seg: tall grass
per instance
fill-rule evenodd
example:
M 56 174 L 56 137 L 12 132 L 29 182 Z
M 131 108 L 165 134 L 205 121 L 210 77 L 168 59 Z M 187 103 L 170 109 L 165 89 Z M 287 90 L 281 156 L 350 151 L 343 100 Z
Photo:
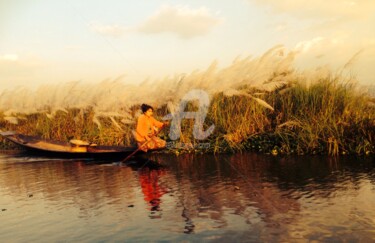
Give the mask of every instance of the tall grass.
M 237 97 L 225 97 L 221 95 L 215 96 L 212 103 L 209 117 L 217 127 L 214 138 L 213 147 L 219 151 L 235 151 L 247 149 L 276 154 L 288 154 L 292 153 L 301 154 L 327 154 L 331 155 L 346 154 L 373 154 L 375 141 L 375 112 L 374 103 L 369 96 L 355 90 L 356 85 L 351 82 L 341 80 L 336 76 L 327 76 L 309 85 L 304 81 L 297 81 L 281 88 L 264 94 L 262 98 L 275 108 L 273 112 L 260 105 L 251 98 L 245 96 Z
M 296 84 L 290 89 L 282 93 L 274 93 L 274 104 L 277 116 L 275 121 L 274 134 L 280 137 L 282 142 L 282 149 L 290 152 L 296 150 L 298 154 L 307 153 L 327 153 L 333 155 L 351 153 L 374 153 L 374 138 L 375 140 L 374 127 L 375 111 L 373 107 L 369 106 L 370 99 L 364 95 L 355 91 L 355 85 L 350 82 L 344 82 L 337 77 L 333 76 L 329 76 L 309 86 L 300 82 Z
M 205 126 L 215 125 L 214 133 L 205 141 L 195 140 L 192 132 L 195 120 L 184 119 L 182 123 L 182 132 L 179 142 L 192 144 L 191 150 L 198 143 L 209 142 L 210 146 L 205 152 L 234 152 L 244 150 L 253 150 L 261 152 L 277 154 L 327 154 L 331 155 L 346 154 L 371 154 L 375 152 L 374 146 L 375 132 L 375 110 L 372 100 L 367 96 L 356 91 L 354 83 L 341 81 L 338 77 L 328 76 L 309 85 L 304 81 L 297 81 L 274 90 L 260 95 L 263 100 L 272 106 L 274 110 L 265 107 L 255 99 L 256 89 L 244 90 L 248 95 L 225 96 L 223 92 L 213 95 L 206 120 Z M 120 118 L 101 118 L 99 127 L 94 118 L 96 113 L 90 106 L 85 109 L 67 109 L 63 111 L 56 111 L 52 118 L 48 112 L 44 113 L 23 114 L 16 125 L 4 120 L 4 114 L 0 114 L 0 127 L 4 130 L 15 130 L 21 133 L 38 135 L 45 138 L 66 141 L 73 138 L 83 139 L 100 144 L 121 145 L 127 146 L 134 145 L 131 130 L 135 128 L 135 124 L 121 124 Z M 168 113 L 168 109 L 165 105 L 156 110 L 156 115 L 159 119 Z M 192 102 L 187 106 L 186 111 L 193 111 L 197 110 L 197 105 Z M 134 117 L 138 107 L 132 107 Z M 168 140 L 167 131 L 161 136 Z
M 63 141 L 68 141 L 73 138 L 91 141 L 99 144 L 120 145 L 127 145 L 131 144 L 130 130 L 130 126 L 120 128 L 113 124 L 117 123 L 115 118 L 102 118 L 100 126 L 95 123 L 94 116 L 94 112 L 91 107 L 86 109 L 68 109 L 65 111 L 57 111 L 53 117 L 48 117 L 46 113 L 39 113 L 23 115 L 23 119 L 18 120 L 17 124 L 14 124 L 7 122 L 0 118 L 0 127 L 4 130 L 14 130 L 23 134 L 36 135 L 46 139 L 49 139 Z M 5 146 L 8 144 L 3 144 L 3 148 Z
M 293 59 L 293 53 L 284 55 L 279 47 L 275 47 L 259 58 L 237 60 L 228 67 L 219 70 L 215 62 L 206 71 L 168 78 L 158 83 L 144 83 L 138 86 L 125 85 L 117 81 L 105 81 L 97 85 L 82 84 L 73 82 L 63 86 L 48 86 L 39 88 L 36 92 L 21 90 L 3 92 L 0 96 L 0 130 L 14 130 L 20 133 L 40 136 L 45 138 L 66 141 L 72 138 L 82 139 L 99 144 L 128 146 L 134 144 L 131 131 L 135 128 L 135 121 L 140 112 L 139 107 L 140 103 L 148 103 L 156 107 L 156 117 L 160 118 L 175 110 L 184 94 L 194 88 L 204 89 L 210 96 L 210 105 L 204 127 L 215 125 L 215 131 L 204 141 L 194 140 L 193 133 L 194 119 L 183 119 L 179 143 L 189 144 L 187 151 L 218 152 L 233 152 L 245 150 L 252 150 L 264 153 L 281 154 L 374 154 L 375 126 L 375 106 L 374 99 L 358 90 L 352 79 L 326 72 L 321 72 L 314 75 L 304 75 L 293 70 L 291 63 Z M 198 103 L 193 101 L 188 103 L 185 111 L 194 111 L 198 109 Z M 209 147 L 198 150 L 196 144 L 209 143 Z M 167 128 L 161 135 L 164 139 L 169 140 Z M 176 147 L 167 151 L 177 152 L 182 149 Z M 0 140 L 3 147 L 9 146 L 4 140 Z

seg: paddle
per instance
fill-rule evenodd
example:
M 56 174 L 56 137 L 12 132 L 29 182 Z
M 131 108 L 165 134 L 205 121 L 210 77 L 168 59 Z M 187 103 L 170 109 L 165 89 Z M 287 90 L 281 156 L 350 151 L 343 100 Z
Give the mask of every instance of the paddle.
M 120 162 L 123 163 L 125 162 L 129 159 L 136 153 L 144 146 L 149 142 L 150 142 L 152 138 L 157 136 L 163 129 L 165 125 L 163 123 L 163 125 L 158 132 L 147 141 L 145 142 L 137 149 L 128 156 L 123 160 Z

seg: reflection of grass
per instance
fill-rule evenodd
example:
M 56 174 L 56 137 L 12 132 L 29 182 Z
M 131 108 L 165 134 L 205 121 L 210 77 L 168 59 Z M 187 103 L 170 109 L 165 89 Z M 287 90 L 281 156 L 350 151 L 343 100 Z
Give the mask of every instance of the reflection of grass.
M 214 132 L 206 141 L 198 141 L 193 139 L 192 130 L 195 120 L 183 120 L 180 142 L 194 144 L 208 141 L 211 145 L 207 152 L 233 152 L 247 149 L 274 154 L 328 154 L 332 155 L 343 154 L 374 154 L 375 126 L 374 122 L 375 116 L 374 101 L 365 96 L 355 92 L 353 85 L 340 82 L 335 78 L 329 77 L 308 86 L 301 82 L 287 85 L 274 91 L 256 95 L 257 90 L 243 88 L 246 95 L 229 96 L 219 93 L 213 96 L 205 124 L 206 128 L 212 124 L 216 125 Z M 18 125 L 12 125 L 4 120 L 4 116 L 0 114 L 0 127 L 4 130 L 15 130 L 21 133 L 40 135 L 45 138 L 67 141 L 72 137 L 102 144 L 129 145 L 133 142 L 131 132 L 135 124 L 117 126 L 120 122 L 113 118 L 100 118 L 100 129 L 95 122 L 93 108 L 71 109 L 56 112 L 52 118 L 43 113 L 24 115 L 25 119 L 20 119 Z M 169 112 L 164 106 L 156 112 L 160 118 Z M 195 104 L 190 102 L 186 110 L 195 111 Z M 260 101 L 257 97 L 265 101 L 273 107 L 273 111 Z M 167 133 L 161 136 L 167 139 Z

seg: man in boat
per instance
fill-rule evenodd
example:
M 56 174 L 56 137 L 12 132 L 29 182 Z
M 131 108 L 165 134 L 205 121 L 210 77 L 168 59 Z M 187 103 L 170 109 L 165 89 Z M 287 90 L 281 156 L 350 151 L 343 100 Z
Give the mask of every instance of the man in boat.
M 155 149 L 164 148 L 166 145 L 166 141 L 156 136 L 158 132 L 163 126 L 168 125 L 168 123 L 164 123 L 156 120 L 153 116 L 154 107 L 146 104 L 142 104 L 141 109 L 143 114 L 138 118 L 135 135 L 136 140 L 139 148 L 144 151 L 147 152 L 148 149 Z

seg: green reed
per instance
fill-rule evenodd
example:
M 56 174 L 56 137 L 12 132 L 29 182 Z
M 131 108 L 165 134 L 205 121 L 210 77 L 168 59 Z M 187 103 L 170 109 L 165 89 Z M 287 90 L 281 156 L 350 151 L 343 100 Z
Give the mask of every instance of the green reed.
M 342 81 L 334 76 L 328 76 L 309 85 L 302 81 L 288 84 L 273 91 L 264 94 L 260 97 L 274 108 L 274 112 L 262 106 L 251 97 L 247 96 L 237 96 L 227 97 L 222 94 L 216 94 L 212 99 L 208 116 L 206 120 L 207 125 L 216 124 L 215 132 L 208 139 L 211 144 L 209 152 L 232 152 L 244 150 L 252 150 L 275 154 L 327 154 L 331 155 L 346 154 L 374 154 L 375 126 L 375 115 L 374 100 L 366 95 L 355 90 L 356 86 L 351 82 Z M 258 90 L 246 90 L 251 94 Z M 185 136 L 189 136 L 188 132 Z
M 258 90 L 245 87 L 240 89 L 250 95 L 234 96 L 226 96 L 222 93 L 218 93 L 212 96 L 208 113 L 203 127 L 207 129 L 212 123 L 216 126 L 214 132 L 206 140 L 200 141 L 193 138 L 193 132 L 194 120 L 183 119 L 182 123 L 181 134 L 178 142 L 191 145 L 184 148 L 173 148 L 166 151 L 177 153 L 182 152 L 212 152 L 216 153 L 252 150 L 264 153 L 281 154 L 327 154 L 331 155 L 346 154 L 374 154 L 375 126 L 375 115 L 374 100 L 366 95 L 356 91 L 354 83 L 343 81 L 335 76 L 328 76 L 309 85 L 303 80 L 296 81 L 270 91 L 259 94 Z M 14 130 L 20 133 L 32 135 L 38 135 L 44 138 L 65 141 L 73 138 L 80 139 L 103 145 L 122 145 L 126 146 L 135 145 L 132 133 L 136 124 L 122 124 L 119 117 L 99 117 L 100 125 L 95 122 L 95 112 L 91 106 L 84 109 L 67 109 L 63 111 L 30 114 L 15 114 L 20 118 L 17 125 L 5 121 L 4 114 L 0 113 L 0 130 Z M 164 105 L 155 110 L 158 119 L 169 113 L 167 106 Z M 196 111 L 198 106 L 196 102 L 190 102 L 184 111 Z M 256 101 L 255 97 L 261 99 L 274 107 L 273 111 Z M 197 149 L 196 145 L 201 143 L 209 143 L 210 147 L 203 149 Z M 168 128 L 159 135 L 168 141 Z M 1 147 L 10 146 L 4 140 L 0 140 Z M 133 117 L 137 107 L 131 107 Z

